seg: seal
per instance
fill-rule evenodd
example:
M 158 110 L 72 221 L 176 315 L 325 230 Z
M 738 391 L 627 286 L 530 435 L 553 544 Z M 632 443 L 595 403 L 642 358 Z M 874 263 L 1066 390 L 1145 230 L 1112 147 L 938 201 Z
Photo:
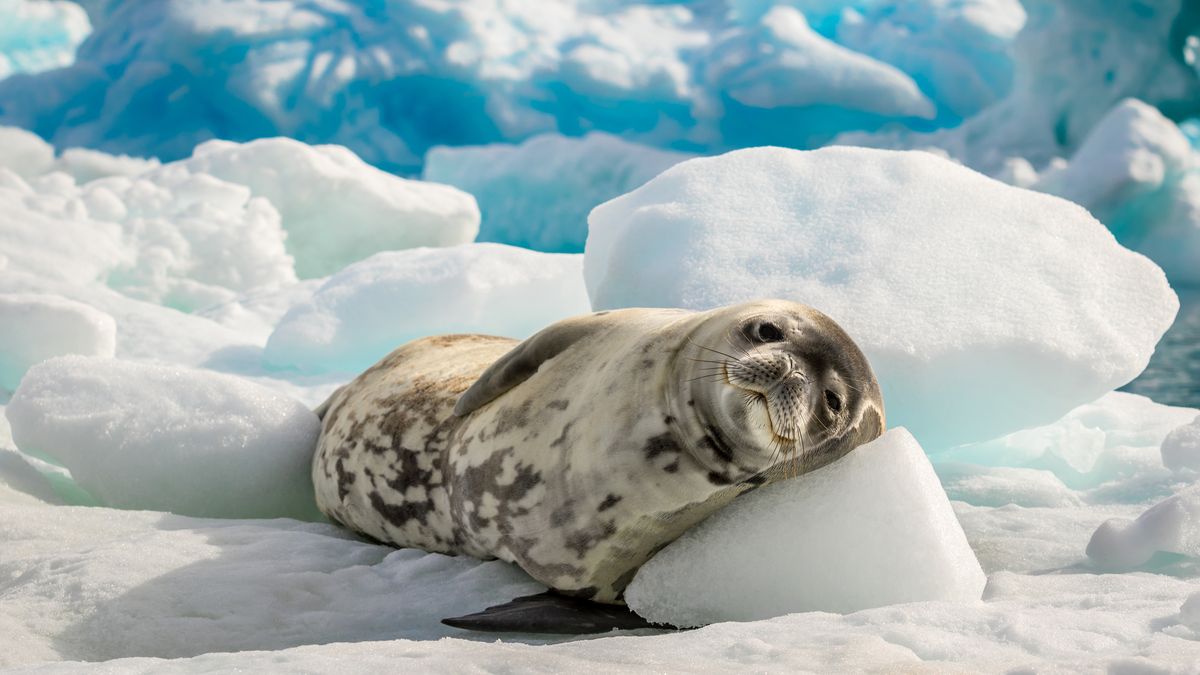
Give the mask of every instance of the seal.
M 810 307 L 782 300 L 765 300 L 699 312 L 669 309 L 624 309 L 581 316 L 558 322 L 522 342 L 483 334 L 427 337 L 403 345 L 335 393 L 317 411 L 323 423 L 312 467 L 318 506 L 330 519 L 380 542 L 429 551 L 513 562 L 549 588 L 577 599 L 622 604 L 622 592 L 640 566 L 665 545 L 739 495 L 760 485 L 821 467 L 883 433 L 885 422 L 881 392 L 864 354 L 832 319 Z

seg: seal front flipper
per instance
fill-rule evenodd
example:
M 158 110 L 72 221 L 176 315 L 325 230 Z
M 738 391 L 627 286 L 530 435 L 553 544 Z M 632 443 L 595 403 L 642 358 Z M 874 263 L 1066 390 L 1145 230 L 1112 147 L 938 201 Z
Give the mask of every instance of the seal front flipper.
M 541 594 L 519 597 L 505 604 L 489 607 L 483 611 L 459 617 L 443 619 L 442 624 L 458 628 L 489 632 L 512 632 L 574 635 L 606 632 L 614 629 L 673 628 L 653 625 L 623 605 L 604 604 L 570 597 L 549 590 Z
M 539 332 L 521 343 L 486 369 L 474 384 L 463 393 L 456 403 L 454 410 L 456 416 L 464 416 L 488 403 L 532 376 L 544 362 L 556 356 L 581 339 L 592 334 L 598 329 L 611 324 L 612 319 L 606 318 L 607 311 L 595 314 L 581 316 L 561 321 Z

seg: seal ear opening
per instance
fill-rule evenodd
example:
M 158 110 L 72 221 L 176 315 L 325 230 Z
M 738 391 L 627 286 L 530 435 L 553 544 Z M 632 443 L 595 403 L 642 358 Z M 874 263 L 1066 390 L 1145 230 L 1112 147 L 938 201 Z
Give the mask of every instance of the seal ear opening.
M 476 382 L 460 396 L 453 411 L 456 416 L 465 416 L 485 405 L 532 376 L 544 362 L 556 356 L 574 344 L 610 322 L 603 317 L 607 312 L 566 319 L 548 327 L 522 342 L 486 369 Z

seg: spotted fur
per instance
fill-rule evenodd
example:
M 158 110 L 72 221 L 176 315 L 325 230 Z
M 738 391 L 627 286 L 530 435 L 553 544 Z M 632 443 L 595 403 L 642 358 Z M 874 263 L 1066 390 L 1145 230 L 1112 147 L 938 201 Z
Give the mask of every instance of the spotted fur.
M 437 336 L 402 346 L 333 395 L 319 410 L 324 422 L 312 469 L 319 507 L 331 518 L 378 541 L 430 551 L 509 560 L 552 588 L 596 601 L 617 603 L 636 570 L 659 549 L 741 493 L 782 476 L 788 460 L 810 471 L 883 432 L 883 413 L 877 385 L 861 353 L 831 320 L 808 308 L 780 301 L 767 301 L 701 313 L 672 310 L 618 310 L 564 321 L 523 342 L 481 335 Z M 785 343 L 761 345 L 744 336 L 758 316 L 778 316 L 791 332 Z M 811 380 L 847 399 L 844 410 L 821 412 Z M 806 433 L 802 457 L 779 456 L 777 443 Z M 704 349 L 731 356 L 715 360 Z

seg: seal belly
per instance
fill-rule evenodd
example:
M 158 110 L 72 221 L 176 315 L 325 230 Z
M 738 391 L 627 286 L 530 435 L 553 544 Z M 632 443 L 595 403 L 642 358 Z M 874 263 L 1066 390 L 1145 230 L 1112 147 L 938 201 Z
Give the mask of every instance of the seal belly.
M 351 529 L 382 542 L 444 553 L 464 553 L 491 558 L 487 551 L 474 551 L 452 520 L 444 471 L 448 442 L 463 420 L 451 414 L 458 398 L 492 362 L 511 349 L 517 341 L 507 338 L 477 335 L 451 335 L 420 339 L 400 347 L 332 396 L 324 406 L 322 431 L 313 462 L 313 477 L 318 506 L 330 518 Z

